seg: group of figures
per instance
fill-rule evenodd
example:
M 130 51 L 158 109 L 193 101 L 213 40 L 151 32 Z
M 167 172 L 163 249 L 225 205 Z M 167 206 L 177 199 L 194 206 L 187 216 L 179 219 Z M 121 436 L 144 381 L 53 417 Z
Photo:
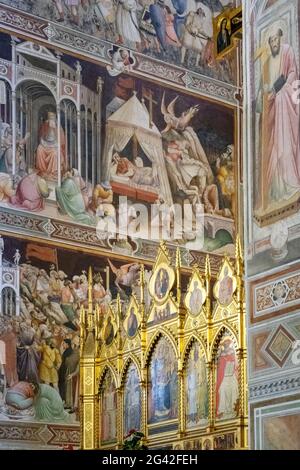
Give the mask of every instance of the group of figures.
M 148 424 L 169 422 L 178 418 L 178 361 L 171 343 L 166 338 L 162 337 L 154 348 L 148 368 Z M 185 387 L 186 399 L 185 412 L 187 429 L 204 428 L 208 425 L 210 393 L 205 355 L 199 343 L 194 341 L 190 350 L 186 365 L 185 376 Z M 224 336 L 219 345 L 216 358 L 215 403 L 216 417 L 217 421 L 226 421 L 235 419 L 238 414 L 239 396 L 238 373 L 238 364 L 235 345 L 233 339 L 229 336 Z M 135 364 L 131 363 L 128 369 L 123 386 L 123 429 L 125 437 L 131 429 L 139 430 L 141 425 L 141 389 L 139 372 Z M 105 444 L 116 441 L 117 431 L 117 395 L 115 379 L 111 371 L 107 370 L 101 385 L 102 427 L 101 443 Z
M 70 276 L 53 264 L 49 270 L 37 267 L 29 263 L 19 264 L 13 267 L 19 271 L 20 313 L 16 315 L 16 301 L 2 292 L 2 314 L 0 314 L 0 365 L 1 369 L 0 386 L 0 417 L 6 419 L 41 420 L 49 422 L 58 422 L 75 423 L 79 418 L 79 334 L 80 308 L 88 303 L 88 285 L 86 273 Z M 94 304 L 98 304 L 100 313 L 103 317 L 111 297 L 104 287 L 101 274 L 94 274 L 92 292 Z
M 39 143 L 35 152 L 35 168 L 28 168 L 25 158 L 25 152 L 26 144 L 30 138 L 29 132 L 24 138 L 17 137 L 16 173 L 12 176 L 12 154 L 13 142 L 11 125 L 1 122 L 0 179 L 0 198 L 2 202 L 7 202 L 10 206 L 31 211 L 38 212 L 45 209 L 47 198 L 53 197 L 51 183 L 57 183 L 59 162 L 58 154 L 60 149 L 61 172 L 63 176 L 61 187 L 55 186 L 55 197 L 60 215 L 67 215 L 78 222 L 90 225 L 96 225 L 97 221 L 96 215 L 100 216 L 112 207 L 112 188 L 107 181 L 92 188 L 90 183 L 84 180 L 77 169 L 67 167 L 66 144 L 64 130 L 57 127 L 57 115 L 49 110 L 39 129 Z M 58 140 L 58 133 L 61 134 Z
M 236 6 L 234 2 L 227 0 L 137 0 L 56 0 L 34 5 L 30 2 L 21 2 L 15 0 L 16 6 L 27 10 L 42 17 L 66 24 L 104 39 L 109 40 L 123 47 L 132 49 L 158 57 L 166 59 L 171 62 L 191 66 L 197 70 L 205 71 L 205 73 L 228 81 L 233 78 L 233 72 L 227 62 L 223 60 L 221 68 L 215 59 L 215 47 L 213 33 L 213 20 L 228 7 Z M 223 44 L 224 40 L 218 39 L 218 44 Z
M 234 220 L 236 209 L 234 147 L 231 143 L 234 136 L 227 136 L 223 145 L 216 148 L 208 142 L 201 142 L 197 121 L 200 105 L 186 106 L 179 95 L 167 103 L 165 90 L 161 97 L 159 120 L 164 120 L 166 127 L 160 131 L 152 122 L 154 116 L 146 107 L 143 96 L 140 102 L 135 92 L 107 121 L 107 133 L 101 162 L 103 181 L 93 184 L 88 176 L 82 177 L 80 169 L 69 166 L 73 159 L 62 123 L 58 129 L 57 115 L 48 109 L 39 125 L 38 138 L 28 131 L 24 137 L 19 130 L 16 134 L 16 160 L 13 165 L 13 134 L 11 125 L 0 119 L 0 202 L 7 207 L 22 209 L 73 221 L 82 224 L 100 227 L 99 222 L 103 222 L 103 234 L 110 223 L 115 228 L 126 227 L 138 217 L 133 205 L 140 200 L 154 203 L 158 211 L 170 211 L 174 203 L 181 207 L 188 203 L 192 209 L 190 218 L 195 220 L 201 206 L 205 214 Z M 194 241 L 197 236 L 192 227 L 177 237 L 185 242 Z M 124 211 L 117 200 L 116 195 L 135 195 L 129 202 Z M 34 150 L 34 164 L 29 168 L 31 141 L 38 142 Z M 122 136 L 127 127 L 132 128 L 133 138 L 124 140 Z M 169 226 L 174 229 L 176 214 L 172 213 Z M 141 128 L 136 132 L 136 124 L 129 121 L 134 115 Z M 218 248 L 232 242 L 229 234 Z M 152 132 L 155 139 L 149 143 L 144 140 Z M 111 137 L 109 128 L 113 129 Z

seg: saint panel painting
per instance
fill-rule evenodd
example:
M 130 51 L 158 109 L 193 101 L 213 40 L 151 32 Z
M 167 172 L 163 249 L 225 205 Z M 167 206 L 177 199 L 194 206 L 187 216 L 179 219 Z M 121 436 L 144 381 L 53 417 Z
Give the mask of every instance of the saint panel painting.
M 188 428 L 192 428 L 207 425 L 208 419 L 208 415 L 209 397 L 205 357 L 198 343 L 194 343 L 191 349 L 187 363 L 186 372 L 185 385 L 187 401 L 186 404 L 186 424 Z
M 152 423 L 163 422 L 172 419 L 177 418 L 178 406 L 178 391 L 177 368 L 177 362 L 173 348 L 165 338 L 161 338 L 158 342 L 152 356 L 149 369 L 148 382 L 148 423 Z
M 108 442 L 115 441 L 117 436 L 117 395 L 115 383 L 114 379 L 111 372 L 107 370 L 102 387 L 102 411 L 101 442 Z
M 239 393 L 238 376 L 238 362 L 234 342 L 230 336 L 225 336 L 220 343 L 217 354 L 216 377 L 216 418 L 219 420 L 228 420 L 236 418 L 238 414 Z
M 132 429 L 139 431 L 141 427 L 141 395 L 140 382 L 137 369 L 135 365 L 131 364 L 128 370 L 124 390 L 124 435 L 126 436 Z

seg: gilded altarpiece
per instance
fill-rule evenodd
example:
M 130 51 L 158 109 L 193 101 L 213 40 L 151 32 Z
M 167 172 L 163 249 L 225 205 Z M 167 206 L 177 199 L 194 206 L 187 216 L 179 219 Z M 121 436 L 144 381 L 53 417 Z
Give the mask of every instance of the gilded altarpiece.
M 211 273 L 209 255 L 203 268 L 195 267 L 192 272 L 181 268 L 180 250 L 177 251 L 176 262 L 172 263 L 166 246 L 162 243 L 150 276 L 146 276 L 142 265 L 140 279 L 140 292 L 133 295 L 126 305 L 119 296 L 111 302 L 108 313 L 104 320 L 91 301 L 88 308 L 81 310 L 81 446 L 85 449 L 122 449 L 123 438 L 133 429 L 143 432 L 145 444 L 150 448 L 211 450 L 216 449 L 246 449 L 248 445 L 247 438 L 247 393 L 244 292 L 243 283 L 243 263 L 239 241 L 237 241 L 235 258 L 225 258 L 217 276 L 213 277 Z

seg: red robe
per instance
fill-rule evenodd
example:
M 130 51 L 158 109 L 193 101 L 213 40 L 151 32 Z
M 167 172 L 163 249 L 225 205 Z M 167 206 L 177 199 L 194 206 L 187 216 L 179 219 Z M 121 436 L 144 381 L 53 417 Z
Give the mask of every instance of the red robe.
M 220 356 L 218 360 L 217 372 L 216 393 L 216 414 L 219 418 L 218 413 L 220 398 L 219 393 L 220 387 L 223 381 L 225 373 L 226 365 L 228 362 L 232 362 L 235 364 L 235 368 L 234 372 L 236 375 L 238 371 L 236 358 L 235 354 L 227 354 L 229 355 Z
M 56 145 L 50 146 L 43 145 L 42 140 L 46 141 L 51 129 L 47 120 L 41 126 L 39 131 L 39 135 L 40 143 L 37 149 L 36 156 L 36 167 L 41 175 L 50 178 L 57 178 L 58 170 L 58 153 Z M 61 160 L 61 168 L 63 173 L 66 169 L 67 165 L 66 165 L 65 142 L 65 137 L 63 129 L 61 127 L 60 132 Z M 57 144 L 57 127 L 54 131 L 56 136 L 55 141 Z
M 286 44 L 281 46 L 281 62 L 279 76 L 283 76 L 286 80 L 286 83 L 268 103 L 267 119 L 268 139 L 268 151 L 266 156 L 267 160 L 267 172 L 265 184 L 269 189 L 276 178 L 281 178 L 286 185 L 300 190 L 300 143 L 299 136 L 300 114 L 300 106 L 295 99 L 295 93 L 294 82 L 299 79 L 296 60 L 294 52 L 290 45 Z M 278 200 L 282 200 L 282 194 L 277 193 Z

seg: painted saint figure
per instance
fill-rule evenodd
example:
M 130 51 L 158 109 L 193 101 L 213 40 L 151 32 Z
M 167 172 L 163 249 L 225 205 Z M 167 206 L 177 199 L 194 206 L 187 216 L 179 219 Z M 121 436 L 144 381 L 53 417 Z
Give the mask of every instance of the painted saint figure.
M 218 33 L 217 42 L 217 50 L 218 54 L 222 53 L 226 48 L 230 46 L 231 42 L 230 34 L 227 27 L 227 19 L 223 18 L 220 25 L 220 32 Z
M 132 364 L 128 369 L 127 378 L 125 386 L 125 399 L 124 414 L 125 412 L 124 421 L 124 435 L 127 435 L 131 429 L 139 430 L 141 422 L 141 404 L 140 402 L 141 398 L 141 394 L 138 375 L 137 371 L 136 366 Z
M 162 421 L 167 419 L 176 418 L 177 414 L 177 380 L 176 361 L 174 353 L 171 347 L 163 337 L 159 342 L 154 352 L 149 372 L 149 377 L 150 387 L 149 391 L 150 395 L 149 402 L 149 422 L 153 422 Z
M 106 376 L 104 380 L 102 396 L 102 425 L 101 440 L 104 442 L 113 441 L 116 439 L 117 431 L 117 416 L 116 412 L 117 410 L 117 400 L 116 389 L 113 377 L 112 378 L 111 372 L 107 372 Z
M 218 352 L 217 372 L 216 389 L 216 414 L 218 419 L 234 419 L 237 415 L 237 407 L 239 396 L 238 373 L 238 365 L 233 341 L 229 338 L 225 338 L 221 343 Z
M 56 118 L 56 114 L 52 112 L 48 112 L 47 116 L 47 120 L 43 122 L 39 130 L 39 138 L 40 142 L 36 152 L 36 167 L 42 176 L 52 179 L 56 179 L 58 172 L 58 132 Z M 59 130 L 60 134 L 60 152 L 61 168 L 64 172 L 66 168 L 65 139 L 65 136 L 62 128 Z
M 262 61 L 262 75 L 257 100 L 257 113 L 261 115 L 260 123 L 262 131 L 262 137 L 261 155 L 263 171 L 261 176 L 262 184 L 260 207 L 265 210 L 272 204 L 287 201 L 297 195 L 300 190 L 300 149 L 299 130 L 300 108 L 299 100 L 295 100 L 295 90 L 293 84 L 300 79 L 294 50 L 288 43 L 282 43 L 283 32 L 278 26 L 273 25 L 268 33 L 268 49 L 262 48 L 257 51 L 256 58 Z
M 192 315 L 198 315 L 201 309 L 203 302 L 201 289 L 199 289 L 197 280 L 194 283 L 194 288 L 191 294 L 190 299 L 189 305 L 190 311 Z
M 127 326 L 128 328 L 127 332 L 129 337 L 134 337 L 136 333 L 138 327 L 138 323 L 136 315 L 134 311 L 134 308 L 131 308 L 130 313 L 128 320 Z
M 169 276 L 166 270 L 162 268 L 162 269 L 159 270 L 155 283 L 155 295 L 160 299 L 164 298 L 169 288 Z
M 111 317 L 109 315 L 107 322 L 104 333 L 104 337 L 105 343 L 108 347 L 111 344 L 114 338 L 114 329 L 113 325 L 111 321 Z
M 224 271 L 224 277 L 220 282 L 219 284 L 218 299 L 221 304 L 227 306 L 231 302 L 233 293 L 233 280 L 229 275 L 229 271 L 227 266 Z
M 205 358 L 201 355 L 200 346 L 196 342 L 192 347 L 187 365 L 186 387 L 187 405 L 186 411 L 187 427 L 191 428 L 200 425 L 204 425 L 207 423 L 208 415 L 208 387 Z

